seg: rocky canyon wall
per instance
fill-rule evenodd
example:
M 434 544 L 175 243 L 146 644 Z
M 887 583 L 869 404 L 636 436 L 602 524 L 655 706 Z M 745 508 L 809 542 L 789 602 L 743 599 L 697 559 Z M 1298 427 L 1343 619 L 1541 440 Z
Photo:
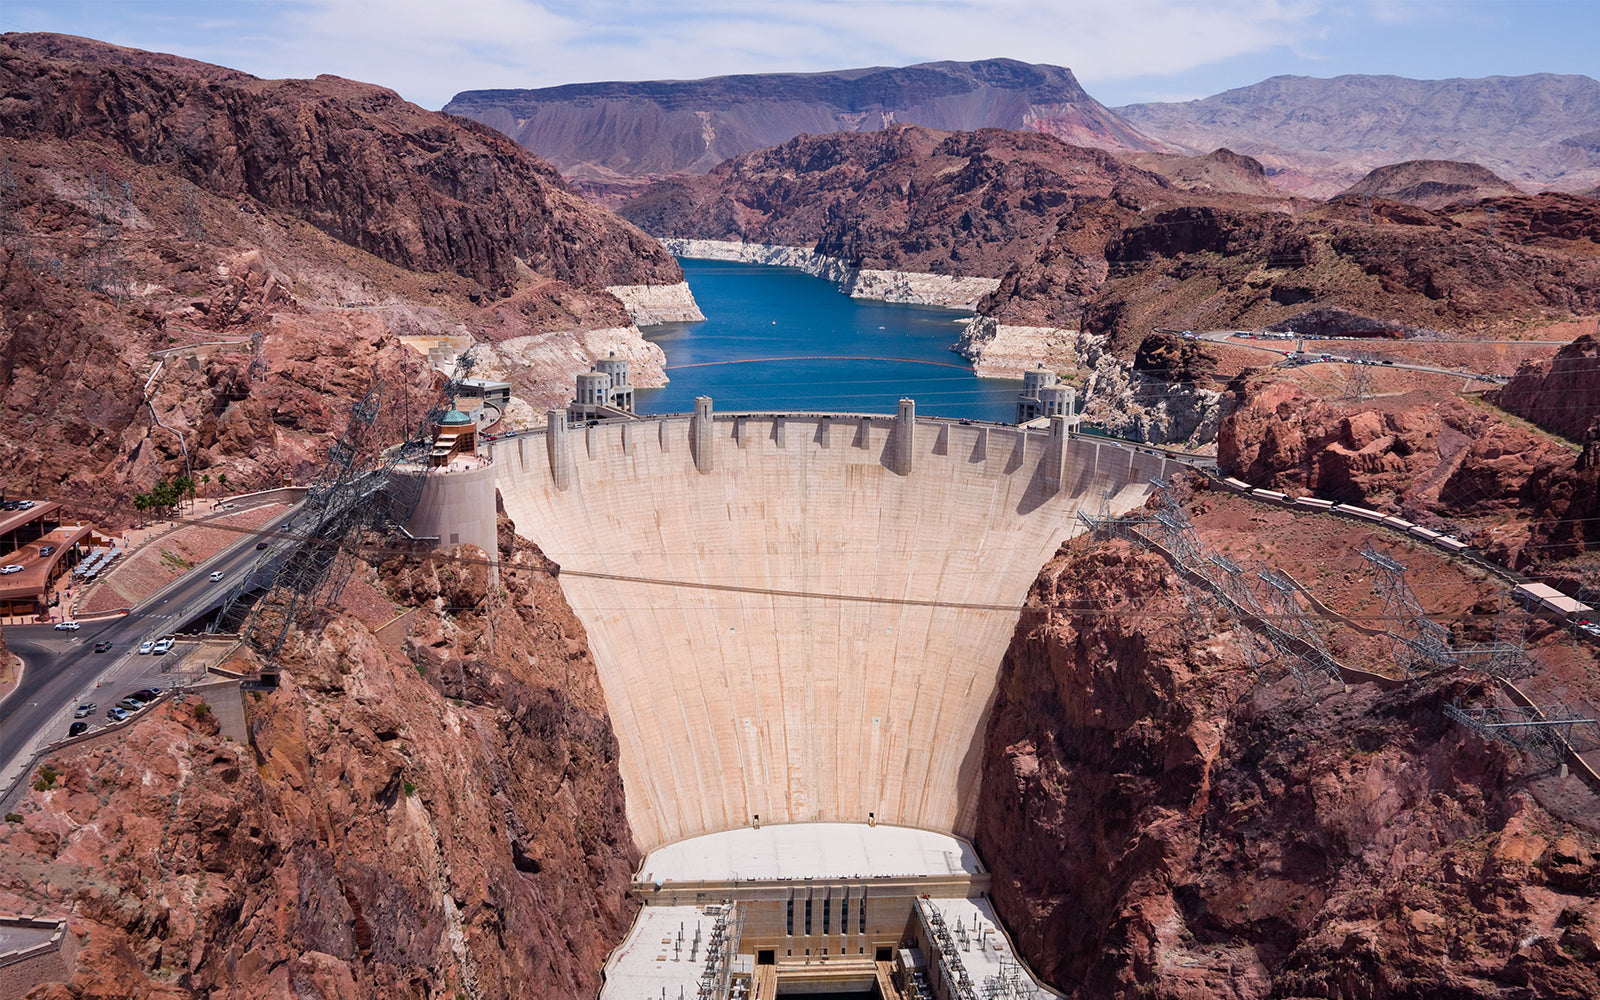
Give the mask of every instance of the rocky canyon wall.
M 1385 694 L 1361 686 L 1312 701 L 1274 667 L 1259 677 L 1246 665 L 1223 620 L 1190 619 L 1165 560 L 1120 541 L 1092 544 L 1080 538 L 1042 571 L 1007 657 L 988 729 L 978 847 L 994 876 L 994 900 L 1013 938 L 1035 970 L 1074 1000 L 1110 997 L 1203 998 L 1328 997 L 1407 998 L 1595 995 L 1600 841 L 1594 832 L 1556 818 L 1534 800 L 1508 751 L 1447 722 L 1442 705 L 1467 693 L 1465 679 L 1437 679 Z
M 633 905 L 624 894 L 638 857 L 624 815 L 617 751 L 583 630 L 563 601 L 550 564 L 502 521 L 500 591 L 492 600 L 482 552 L 469 548 L 364 570 L 346 591 L 345 604 L 371 610 L 336 614 L 314 634 L 291 636 L 279 689 L 244 697 L 250 737 L 247 746 L 221 738 L 213 713 L 193 696 L 159 708 L 115 742 L 61 753 L 0 829 L 0 911 L 64 913 L 81 949 L 69 980 L 38 993 L 50 998 L 485 997 L 593 996 L 605 955 L 631 924 Z M 373 628 L 392 614 L 390 600 L 414 607 L 400 648 L 376 640 Z

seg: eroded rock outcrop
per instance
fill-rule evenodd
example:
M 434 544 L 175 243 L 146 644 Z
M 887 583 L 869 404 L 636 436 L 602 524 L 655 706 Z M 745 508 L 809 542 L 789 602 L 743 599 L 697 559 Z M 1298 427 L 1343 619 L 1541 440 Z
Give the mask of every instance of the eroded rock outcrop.
M 1504 749 L 1449 723 L 1441 707 L 1472 682 L 1444 679 L 1385 694 L 1363 687 L 1310 703 L 1291 682 L 1269 683 L 1247 666 L 1222 619 L 1196 628 L 1172 628 L 1186 614 L 1176 581 L 1163 559 L 1119 541 L 1091 544 L 1071 543 L 1041 574 L 1007 657 L 987 736 L 978 846 L 993 873 L 996 907 L 1033 968 L 1070 997 L 1249 998 L 1280 996 L 1416 998 L 1500 996 L 1510 982 L 1532 995 L 1581 996 L 1600 988 L 1593 960 L 1600 836 L 1555 818 L 1519 788 L 1516 763 Z
M 1570 467 L 1574 458 L 1535 434 L 1497 422 L 1491 413 L 1452 398 L 1441 401 L 1403 396 L 1368 402 L 1322 400 L 1289 383 L 1271 383 L 1247 374 L 1231 383 L 1238 406 L 1223 424 L 1219 437 L 1219 463 L 1227 473 L 1257 484 L 1349 502 L 1426 506 L 1439 505 L 1459 513 L 1514 506 L 1534 471 L 1543 465 Z
M 1494 391 L 1489 395 L 1501 407 L 1574 441 L 1582 441 L 1600 417 L 1600 339 L 1586 334 L 1560 349 L 1552 360 L 1524 364 L 1504 387 Z
M 1343 197 L 1380 197 L 1436 211 L 1452 204 L 1477 202 L 1487 198 L 1522 194 L 1519 190 L 1487 168 L 1475 163 L 1446 160 L 1413 160 L 1378 167 L 1342 193 Z
M 1224 472 L 1256 485 L 1393 511 L 1413 520 L 1433 520 L 1482 546 L 1491 557 L 1518 570 L 1543 574 L 1554 580 L 1582 578 L 1582 566 L 1562 566 L 1563 562 L 1600 548 L 1600 428 L 1592 428 L 1582 450 L 1575 452 L 1538 433 L 1500 421 L 1489 409 L 1455 399 L 1410 394 L 1366 402 L 1321 400 L 1290 384 L 1266 382 L 1260 375 L 1246 374 L 1230 383 L 1235 409 L 1223 420 L 1218 436 L 1218 461 Z

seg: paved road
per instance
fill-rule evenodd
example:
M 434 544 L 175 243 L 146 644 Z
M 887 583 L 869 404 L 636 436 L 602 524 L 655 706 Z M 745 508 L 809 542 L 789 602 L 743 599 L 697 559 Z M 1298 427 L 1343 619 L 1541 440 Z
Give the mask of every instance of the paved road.
M 1468 378 L 1502 385 L 1508 381 L 1507 377 L 1394 360 L 1381 361 L 1382 352 L 1374 349 L 1400 343 L 1395 341 L 1373 341 L 1367 350 L 1378 355 L 1380 359 L 1372 364 L 1376 367 L 1416 371 Z M 1192 339 L 1258 350 L 1282 357 L 1296 351 L 1301 341 L 1274 340 L 1261 343 L 1234 341 L 1237 331 L 1208 331 L 1194 334 Z M 1299 359 L 1283 359 L 1275 367 L 1297 367 L 1304 364 L 1327 363 L 1360 364 L 1355 359 L 1325 350 L 1301 352 Z M 1461 341 L 1415 341 L 1411 345 L 1454 344 L 1530 344 L 1539 345 L 1566 344 L 1564 341 Z M 1326 361 L 1321 358 L 1324 353 L 1330 354 Z
M 97 681 L 126 656 L 133 655 L 140 642 L 170 632 L 183 623 L 173 620 L 178 611 L 187 611 L 186 618 L 220 602 L 238 580 L 238 574 L 249 570 L 257 559 L 257 535 L 245 532 L 239 541 L 156 593 L 124 617 L 83 624 L 78 632 L 57 631 L 49 624 L 6 627 L 4 634 L 7 647 L 23 659 L 25 666 L 21 684 L 0 704 L 0 774 L 5 774 L 19 756 L 26 757 L 43 735 L 53 741 L 67 733 L 41 733 L 63 707 L 87 695 L 100 704 L 90 722 L 104 723 L 104 711 L 124 693 L 113 688 L 117 696 L 91 694 Z M 96 654 L 92 649 L 97 641 L 112 641 L 112 651 Z M 223 571 L 223 580 L 212 583 L 209 573 Z M 299 512 L 297 507 L 284 516 L 288 522 Z

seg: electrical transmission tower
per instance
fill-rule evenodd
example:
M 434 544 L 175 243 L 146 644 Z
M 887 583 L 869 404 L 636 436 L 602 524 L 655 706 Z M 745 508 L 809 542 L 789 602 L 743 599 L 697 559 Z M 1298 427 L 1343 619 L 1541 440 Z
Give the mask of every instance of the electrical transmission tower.
M 1582 746 L 1592 749 L 1600 744 L 1600 724 L 1594 717 L 1580 717 L 1559 706 L 1544 707 L 1498 706 L 1465 707 L 1452 703 L 1445 706 L 1446 715 L 1488 739 L 1496 739 L 1535 753 L 1557 764 L 1562 763 L 1568 752 Z
M 1431 620 L 1421 606 L 1405 579 L 1407 566 L 1377 550 L 1369 539 L 1364 546 L 1361 554 L 1375 569 L 1377 576 L 1375 585 L 1383 601 L 1385 618 L 1389 619 L 1389 631 L 1393 653 L 1397 666 L 1408 675 L 1456 666 L 1456 660 L 1450 644 L 1450 635 L 1447 629 Z
M 1278 571 L 1269 569 L 1257 572 L 1263 598 L 1262 604 L 1269 609 L 1267 621 L 1268 633 L 1287 656 L 1298 659 L 1307 665 L 1321 669 L 1342 686 L 1344 679 L 1340 666 L 1328 650 L 1324 641 L 1308 613 L 1295 596 L 1299 588 L 1292 579 Z M 1309 681 L 1296 670 L 1296 678 L 1309 689 Z
M 1347 375 L 1342 397 L 1348 400 L 1363 401 L 1374 395 L 1374 379 L 1371 369 L 1358 358 L 1352 363 L 1347 365 Z
M 383 382 L 377 381 L 351 409 L 348 425 L 329 451 L 322 471 L 308 493 L 294 530 L 274 538 L 258 559 L 253 571 L 242 576 L 212 622 L 212 631 L 222 631 L 239 618 L 249 593 L 267 590 L 240 627 L 268 663 L 274 662 L 296 620 L 306 611 L 335 604 L 354 571 L 360 534 L 372 528 L 393 536 L 410 518 L 420 497 L 422 477 L 393 475 L 396 465 L 426 463 L 434 426 L 451 405 L 474 361 L 470 351 L 463 354 L 433 406 L 403 443 L 383 451 L 374 429 L 383 406 Z

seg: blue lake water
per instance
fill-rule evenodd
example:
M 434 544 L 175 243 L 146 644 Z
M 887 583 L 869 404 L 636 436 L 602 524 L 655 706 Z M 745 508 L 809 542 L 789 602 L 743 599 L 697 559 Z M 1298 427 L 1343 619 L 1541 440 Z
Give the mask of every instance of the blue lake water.
M 915 399 L 918 414 L 1012 422 L 1021 381 L 977 378 L 966 361 L 949 349 L 959 337 L 966 312 L 852 299 L 839 293 L 834 284 L 794 269 L 682 258 L 683 270 L 706 321 L 648 327 L 645 336 L 666 350 L 667 388 L 635 390 L 636 409 L 648 414 L 689 412 L 697 395 L 709 395 L 718 411 L 762 409 L 893 413 L 901 396 Z M 827 358 L 823 360 L 754 360 L 776 358 Z

